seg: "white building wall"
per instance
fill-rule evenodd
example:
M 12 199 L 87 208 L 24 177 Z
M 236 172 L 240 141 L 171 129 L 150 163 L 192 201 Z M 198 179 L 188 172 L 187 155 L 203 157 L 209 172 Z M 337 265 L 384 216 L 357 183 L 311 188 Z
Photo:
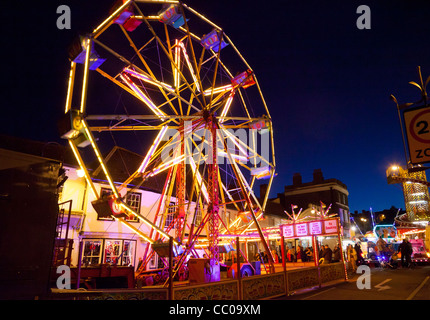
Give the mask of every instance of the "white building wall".
M 97 239 L 105 239 L 132 240 L 136 241 L 136 245 L 133 264 L 136 268 L 140 257 L 144 256 L 145 250 L 148 243 L 136 233 L 131 230 L 126 226 L 118 221 L 112 220 L 99 220 L 96 212 L 91 203 L 96 198 L 91 189 L 86 183 L 85 178 L 79 177 L 75 168 L 67 168 L 68 179 L 64 185 L 62 192 L 60 202 L 72 199 L 72 213 L 69 231 L 68 238 L 74 240 L 71 265 L 78 266 L 79 246 L 80 240 Z M 137 189 L 132 191 L 141 194 L 140 213 L 145 218 L 154 223 L 154 219 L 160 200 L 161 195 L 159 193 Z M 227 226 L 237 218 L 237 211 L 232 209 L 224 210 L 221 206 L 219 216 Z M 282 219 L 272 216 L 267 216 L 264 220 L 260 221 L 260 227 L 271 227 L 283 223 Z M 149 236 L 152 229 L 146 224 L 140 221 L 138 222 L 129 222 L 140 231 Z M 160 212 L 164 212 L 165 206 L 171 203 L 176 203 L 176 198 L 172 197 L 169 200 L 163 199 L 161 206 Z M 102 188 L 111 189 L 108 184 L 94 182 L 97 191 L 100 195 Z M 188 218 L 188 226 L 191 224 L 195 208 L 194 203 L 190 207 Z M 170 235 L 175 236 L 175 230 L 171 229 Z M 128 190 L 122 190 L 120 195 L 124 195 Z M 203 230 L 202 235 L 206 235 L 206 230 Z M 224 226 L 220 220 L 220 227 Z M 254 224 L 250 228 L 256 228 Z

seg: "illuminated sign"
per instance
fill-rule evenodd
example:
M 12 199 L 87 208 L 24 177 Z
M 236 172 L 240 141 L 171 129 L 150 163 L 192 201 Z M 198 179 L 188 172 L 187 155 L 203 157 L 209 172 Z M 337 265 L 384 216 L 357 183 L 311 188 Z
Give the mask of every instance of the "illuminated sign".
M 282 233 L 285 238 L 294 237 L 294 225 L 286 225 L 282 226 Z
M 336 219 L 331 219 L 333 220 L 326 220 L 324 221 L 324 225 L 325 233 L 328 234 L 333 233 L 337 233 L 338 231 L 338 224 Z
M 280 226 L 281 230 L 281 234 L 286 238 L 290 238 L 311 236 L 315 236 L 331 234 L 338 234 L 338 219 L 329 219 L 327 220 L 323 220 L 311 221 L 299 223 L 295 223 L 283 225 Z
M 315 221 L 317 222 L 310 222 L 309 225 L 309 233 L 312 235 L 318 235 L 322 234 L 322 223 L 319 221 Z
M 308 234 L 308 228 L 307 223 L 299 223 L 301 224 L 296 224 L 295 227 L 296 236 L 299 237 L 307 236 Z
M 374 228 L 374 233 L 378 239 L 381 235 L 384 238 L 395 238 L 397 235 L 397 228 L 392 225 L 376 225 Z

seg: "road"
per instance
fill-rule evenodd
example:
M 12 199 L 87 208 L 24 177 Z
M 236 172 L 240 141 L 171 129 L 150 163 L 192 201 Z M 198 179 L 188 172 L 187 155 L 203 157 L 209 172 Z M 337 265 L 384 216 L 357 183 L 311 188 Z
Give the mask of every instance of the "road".
M 341 281 L 333 284 L 310 290 L 304 290 L 278 300 L 430 300 L 430 266 L 417 266 L 411 269 L 392 269 L 372 268 L 368 269 L 370 276 L 365 279 L 365 274 L 355 274 L 346 281 Z M 367 289 L 364 285 L 368 284 Z

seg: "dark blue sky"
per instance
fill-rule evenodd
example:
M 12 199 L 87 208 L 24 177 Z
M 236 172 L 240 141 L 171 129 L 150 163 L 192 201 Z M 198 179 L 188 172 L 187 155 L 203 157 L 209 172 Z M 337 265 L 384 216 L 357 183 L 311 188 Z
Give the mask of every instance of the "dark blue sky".
M 267 1 L 235 1 L 231 0 L 203 1 L 194 0 L 185 2 L 223 28 L 255 71 L 274 121 L 277 169 L 271 196 L 283 191 L 283 187 L 292 183 L 292 177 L 295 172 L 301 172 L 304 182 L 312 181 L 313 169 L 321 168 L 325 178 L 337 178 L 348 186 L 350 211 L 373 208 L 375 212 L 393 206 L 405 208 L 400 185 L 387 185 L 385 175 L 386 168 L 393 163 L 406 164 L 396 106 L 388 98 L 393 93 L 400 102 L 412 102 L 421 98 L 418 89 L 408 84 L 409 80 L 418 82 L 417 67 L 421 65 L 424 77 L 430 76 L 429 1 Z M 14 2 L 1 5 L 2 44 L 2 110 L 5 114 L 0 133 L 46 141 L 60 141 L 56 129 L 56 119 L 63 111 L 68 70 L 67 49 L 75 35 L 91 30 L 106 15 L 112 1 L 73 1 L 65 0 L 40 2 L 36 4 L 32 1 Z M 56 9 L 62 3 L 70 6 L 72 13 L 72 30 L 58 30 L 56 26 Z M 371 8 L 371 30 L 360 30 L 356 27 L 357 7 L 363 3 Z

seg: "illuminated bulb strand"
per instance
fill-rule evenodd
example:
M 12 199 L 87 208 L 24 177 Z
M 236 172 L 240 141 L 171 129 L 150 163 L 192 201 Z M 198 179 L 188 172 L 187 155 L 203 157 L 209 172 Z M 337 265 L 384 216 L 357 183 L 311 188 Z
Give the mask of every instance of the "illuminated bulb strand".
M 249 159 L 245 156 L 238 154 L 231 153 L 231 157 L 234 159 L 245 162 Z M 228 158 L 228 156 L 227 152 L 224 151 L 226 150 L 219 148 L 217 148 L 217 155 L 222 156 L 226 158 Z M 201 143 L 207 145 L 208 145 L 209 148 L 211 148 L 211 146 L 207 139 L 204 139 L 205 140 Z M 198 139 L 203 140 L 203 138 L 203 137 L 194 132 L 193 135 L 197 137 Z M 197 150 L 196 153 L 193 154 L 193 156 L 198 154 L 201 153 L 201 150 Z M 208 156 L 204 156 L 204 159 L 208 158 L 206 157 Z
M 174 40 L 176 41 L 175 43 L 174 60 L 175 64 L 174 71 L 174 87 L 178 89 L 180 85 L 180 78 L 179 71 L 181 66 L 180 63 L 181 63 L 180 58 L 180 48 L 178 45 L 178 40 Z
M 229 109 L 233 100 L 235 93 L 236 92 L 232 91 L 227 99 L 223 110 L 220 117 L 219 122 L 222 123 L 225 121 L 225 116 L 226 116 Z
M 206 89 L 203 93 L 204 96 L 208 96 L 214 94 L 219 94 L 217 97 L 212 100 L 211 104 L 214 105 L 225 93 L 230 92 L 230 93 L 224 106 L 223 110 L 219 119 L 219 122 L 222 123 L 225 121 L 225 117 L 228 111 L 233 100 L 233 98 L 235 94 L 234 86 L 230 84 L 228 85 L 227 85 L 215 88 Z
M 162 140 L 168 128 L 167 126 L 164 126 L 160 131 L 156 138 L 151 146 L 151 147 L 144 159 L 142 163 L 137 171 L 141 173 L 145 171 L 148 165 L 150 159 L 154 153 L 157 148 L 159 144 Z
M 241 146 L 237 140 L 237 137 L 235 136 L 227 130 L 223 128 L 222 131 L 226 134 L 239 150 L 242 154 L 243 157 L 248 157 L 247 151 Z
M 212 94 L 225 93 L 231 91 L 233 89 L 233 85 L 229 84 L 221 87 L 213 88 L 208 89 L 203 92 L 203 95 L 207 96 Z
M 298 207 L 295 205 L 291 205 L 292 209 L 292 215 L 289 214 L 286 210 L 284 211 L 293 223 L 295 223 L 301 221 L 300 216 L 302 211 L 302 207 L 299 211 L 298 214 L 295 214 L 294 209 Z
M 67 113 L 71 107 L 73 92 L 74 81 L 76 69 L 76 63 L 72 61 L 69 75 L 68 87 L 67 94 L 65 109 L 65 113 Z
M 85 46 L 86 51 L 86 55 L 84 67 L 84 72 L 82 88 L 80 111 L 81 113 L 85 113 L 85 109 L 87 97 L 88 77 L 89 66 L 90 62 L 92 43 L 90 38 L 89 37 L 86 41 L 86 48 Z
M 86 168 L 80 155 L 77 149 L 77 148 L 71 140 L 69 140 L 69 144 L 79 165 L 81 170 L 84 172 L 84 176 L 88 184 L 91 188 L 95 197 L 98 198 L 99 196 L 97 191 Z
M 134 70 L 128 69 L 130 68 L 125 68 L 123 71 L 137 78 L 146 82 L 154 85 L 160 88 L 163 88 L 171 92 L 174 92 L 174 89 L 169 85 L 165 83 L 152 79 L 151 77 L 144 74 L 138 72 Z
M 181 162 L 185 159 L 185 155 L 180 155 L 180 156 L 173 159 L 160 165 L 160 166 L 156 168 L 152 171 L 148 173 L 145 177 L 152 177 L 158 174 Z
M 90 141 L 92 147 L 94 151 L 102 169 L 114 194 L 117 199 L 120 198 L 120 197 L 112 179 L 105 165 L 102 157 L 96 145 L 91 132 L 90 131 L 85 121 L 86 120 L 82 120 L 82 123 L 87 137 Z
M 231 133 L 221 125 L 222 132 L 223 132 L 232 140 L 235 145 L 243 154 L 243 156 L 248 157 L 248 155 L 245 149 L 243 148 L 247 148 L 250 152 L 249 158 L 254 157 L 258 157 L 261 161 L 266 163 L 267 165 L 271 165 L 265 158 L 259 155 L 256 151 L 252 149 L 237 137 Z
M 156 107 L 154 103 L 132 82 L 128 76 L 121 74 L 120 73 L 120 78 L 133 90 L 148 107 L 161 119 L 164 120 L 166 117 L 166 115 Z
M 113 216 L 116 221 L 118 221 L 124 225 L 129 228 L 137 234 L 146 241 L 152 244 L 154 241 L 138 229 L 124 220 Z
M 126 1 L 116 10 L 105 20 L 92 32 L 92 34 L 95 38 L 96 37 L 102 32 L 105 27 L 109 26 L 109 25 L 123 10 L 124 9 L 130 5 L 132 1 L 130 0 L 128 1 Z
M 197 91 L 201 92 L 200 91 L 200 87 L 193 67 L 191 63 L 185 48 L 184 44 L 182 42 L 178 42 L 180 43 L 176 43 L 181 47 L 182 51 L 182 52 L 187 63 L 188 67 L 190 71 L 194 82 L 196 86 Z
M 202 178 L 200 172 L 196 169 L 196 165 L 193 158 L 191 156 L 190 158 L 190 162 L 193 173 L 196 177 L 201 190 L 205 198 L 207 203 L 209 203 L 209 197 L 207 189 L 202 180 Z
M 169 238 L 169 236 L 167 233 L 160 229 L 158 227 L 142 216 L 138 214 L 122 202 L 119 205 L 126 211 L 140 219 L 145 224 L 159 233 L 163 236 L 167 238 Z M 175 244 L 177 244 L 179 243 L 175 240 L 173 240 Z

